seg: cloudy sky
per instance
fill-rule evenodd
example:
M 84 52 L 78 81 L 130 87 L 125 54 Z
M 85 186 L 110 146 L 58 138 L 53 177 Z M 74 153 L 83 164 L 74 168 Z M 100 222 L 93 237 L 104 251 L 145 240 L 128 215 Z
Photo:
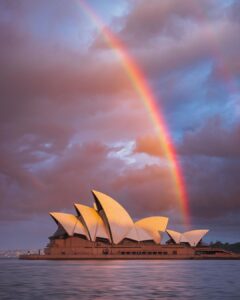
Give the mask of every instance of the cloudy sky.
M 99 190 L 112 196 L 125 206 L 135 220 L 144 216 L 161 215 L 170 217 L 169 229 L 184 229 L 181 214 L 167 163 L 156 135 L 151 118 L 130 81 L 116 53 L 106 44 L 103 36 L 93 21 L 84 11 L 80 1 L 58 0 L 47 1 L 17 0 L 0 0 L 0 155 L 0 221 L 1 249 L 30 248 L 43 247 L 56 228 L 55 224 L 48 215 L 49 211 L 74 212 L 73 203 L 80 202 L 92 206 L 91 189 Z M 157 106 L 164 116 L 176 148 L 188 191 L 191 214 L 191 228 L 210 228 L 208 240 L 240 241 L 240 29 L 240 2 L 232 0 L 182 0 L 120 1 L 103 0 L 87 2 L 124 44 L 129 54 L 141 68 L 155 96 Z

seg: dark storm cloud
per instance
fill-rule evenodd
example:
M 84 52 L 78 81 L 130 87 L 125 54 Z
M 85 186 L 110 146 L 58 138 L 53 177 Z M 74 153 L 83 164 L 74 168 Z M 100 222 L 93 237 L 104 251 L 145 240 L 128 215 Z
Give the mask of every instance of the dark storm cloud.
M 98 142 L 73 147 L 62 152 L 59 156 L 48 158 L 44 161 L 32 163 L 30 170 L 24 169 L 21 165 L 22 162 L 15 161 L 11 163 L 9 158 L 5 157 L 6 161 L 1 161 L 1 174 L 4 193 L 2 194 L 1 203 L 1 219 L 26 219 L 29 215 L 40 214 L 52 210 L 56 210 L 71 209 L 73 202 L 81 202 L 91 204 L 92 202 L 90 190 L 95 189 L 107 192 L 121 201 L 121 203 L 137 216 L 142 216 L 143 211 L 150 213 L 172 210 L 176 204 L 173 200 L 175 197 L 171 179 L 169 177 L 169 172 L 166 167 L 162 168 L 157 165 L 147 166 L 135 170 L 127 167 L 121 159 L 109 155 L 114 149 Z M 137 205 L 138 209 L 133 210 Z
M 58 151 L 57 147 L 63 148 L 75 134 L 81 133 L 86 136 L 89 130 L 92 134 L 96 127 L 100 130 L 109 131 L 106 127 L 106 118 L 117 131 L 128 132 L 121 127 L 128 126 L 134 135 L 137 125 L 137 120 L 143 118 L 145 113 L 138 100 L 127 100 L 131 97 L 136 98 L 136 94 L 132 89 L 128 80 L 120 64 L 114 60 L 114 56 L 111 52 L 109 56 L 105 57 L 96 52 L 85 52 L 80 49 L 72 47 L 52 35 L 52 27 L 49 35 L 41 25 L 44 21 L 40 17 L 40 28 L 36 33 L 32 28 L 36 25 L 32 19 L 33 26 L 27 26 L 27 20 L 31 14 L 36 14 L 39 4 L 22 1 L 21 5 L 14 2 L 8 5 L 5 12 L 8 17 L 3 17 L 0 29 L 0 37 L 2 46 L 0 52 L 0 76 L 1 110 L 0 114 L 1 130 L 9 145 L 13 148 L 11 137 L 18 145 L 25 142 L 30 143 L 27 137 L 31 136 L 32 147 L 42 147 L 44 143 L 49 143 Z M 64 30 L 64 22 L 66 18 L 76 17 L 76 13 L 68 9 L 63 12 L 64 1 L 60 7 L 55 2 L 50 5 L 44 2 L 40 5 L 43 16 L 38 12 L 42 18 L 47 13 L 54 16 L 54 22 L 58 22 L 60 28 L 54 28 L 57 33 L 60 29 Z M 79 40 L 81 40 L 82 29 L 80 21 Z M 122 119 L 124 113 L 126 122 L 116 122 Z M 130 110 L 136 108 L 136 113 L 132 114 Z M 43 35 L 38 36 L 42 29 Z M 54 6 L 57 10 L 54 15 Z
M 32 163 L 29 170 L 22 168 L 23 161 L 15 161 L 10 163 L 11 157 L 5 162 L 1 160 L 1 174 L 5 184 L 5 192 L 1 200 L 1 218 L 7 219 L 12 218 L 27 218 L 27 215 L 40 213 L 55 209 L 62 209 L 73 202 L 78 200 L 79 195 L 88 196 L 92 185 L 98 185 L 98 178 L 96 170 L 100 169 L 106 181 L 109 177 L 111 170 L 115 164 L 113 158 L 109 164 L 107 156 L 109 150 L 104 145 L 97 143 L 93 143 L 80 146 L 75 146 L 70 149 L 63 152 L 58 156 L 39 162 Z M 9 213 L 6 215 L 6 210 Z
M 240 164 L 239 160 L 223 159 L 208 159 L 205 157 L 196 157 L 186 163 L 186 175 L 189 188 L 189 192 L 191 199 L 191 209 L 193 216 L 207 220 L 226 217 L 233 215 L 232 222 L 235 218 L 237 221 L 240 210 L 239 199 L 239 194 L 240 190 L 239 183 L 240 177 L 239 172 Z
M 139 217 L 163 214 L 164 211 L 166 215 L 170 211 L 174 211 L 179 214 L 180 210 L 179 204 L 176 200 L 176 191 L 171 178 L 169 170 L 165 167 L 161 167 L 157 164 L 151 164 L 138 169 L 132 170 L 131 169 L 127 170 L 117 178 L 113 185 L 114 190 L 118 191 L 120 200 L 122 198 L 127 203 L 128 209 L 135 217 Z
M 239 201 L 240 189 L 239 183 L 240 181 L 240 143 L 240 130 L 239 123 L 226 127 L 220 117 L 216 117 L 206 121 L 203 127 L 191 132 L 186 132 L 181 142 L 178 147 L 178 153 L 181 154 L 181 161 L 189 193 L 192 216 L 198 218 L 204 218 L 208 219 L 222 217 L 228 214 L 236 216 L 240 211 Z M 163 153 L 156 137 L 152 136 L 146 136 L 138 139 L 135 148 L 135 152 L 140 153 L 145 153 L 151 156 L 162 157 Z
M 47 214 L 49 210 L 66 210 L 79 200 L 91 205 L 90 191 L 93 187 L 109 194 L 117 199 L 136 217 L 155 214 L 172 213 L 177 217 L 179 207 L 174 192 L 173 183 L 165 164 L 160 163 L 164 159 L 161 147 L 153 136 L 154 128 L 149 116 L 127 76 L 118 57 L 103 41 L 103 37 L 74 1 L 0 1 L 0 106 L 0 191 L 1 219 L 22 220 Z M 192 217 L 202 219 L 229 221 L 229 215 L 239 212 L 239 124 L 237 120 L 239 113 L 237 78 L 239 74 L 239 55 L 240 51 L 238 7 L 237 2 L 228 5 L 223 1 L 189 1 L 168 0 L 157 1 L 129 1 L 128 10 L 123 10 L 120 17 L 106 16 L 107 21 L 118 31 L 118 36 L 124 41 L 129 52 L 142 67 L 157 99 L 165 114 L 167 121 L 171 120 L 172 135 L 177 137 L 179 158 L 182 163 L 189 191 Z M 136 144 L 132 153 L 127 142 L 135 140 Z M 222 118 L 212 118 L 217 112 Z M 226 119 L 231 119 L 231 125 L 226 124 Z M 152 161 L 153 156 L 161 159 Z M 236 216 L 230 221 L 233 225 Z
M 179 152 L 186 155 L 198 155 L 212 157 L 216 157 L 234 159 L 240 159 L 240 124 L 238 123 L 233 125 L 229 128 L 224 126 L 223 122 L 220 117 L 216 117 L 209 120 L 205 123 L 203 127 L 193 132 L 186 132 L 180 147 L 179 148 Z
M 194 1 L 185 0 L 180 2 L 175 0 L 165 1 L 156 1 L 149 3 L 145 1 L 139 1 L 133 4 L 132 8 L 126 16 L 121 17 L 122 27 L 118 34 L 126 43 L 126 45 L 137 61 L 144 69 L 152 80 L 160 79 L 157 76 L 163 76 L 168 72 L 194 65 L 209 59 L 216 60 L 230 60 L 233 50 L 237 53 L 240 46 L 239 31 L 239 24 L 232 20 L 231 16 L 233 8 L 222 8 L 223 4 L 218 1 Z M 104 43 L 103 37 L 99 36 L 95 43 L 96 48 L 105 48 L 108 46 Z M 141 43 L 143 39 L 146 43 Z
M 240 126 L 239 122 L 229 126 L 228 127 L 218 115 L 212 118 L 207 120 L 202 127 L 190 131 L 186 131 L 181 141 L 178 146 L 178 153 L 185 156 L 202 156 L 219 158 L 240 159 Z M 163 151 L 156 136 L 143 136 L 136 140 L 135 152 L 138 153 L 139 152 L 146 153 L 150 155 L 159 157 L 163 156 Z
M 143 1 L 138 1 L 138 3 L 134 5 L 127 18 L 124 26 L 122 31 L 124 36 L 128 38 L 130 42 L 135 41 L 139 43 L 143 39 L 149 40 L 156 37 L 160 33 L 166 29 L 166 27 L 170 27 L 172 22 L 174 22 L 174 20 L 178 21 L 178 18 L 184 18 L 188 17 L 195 19 L 200 19 L 202 13 L 202 9 L 205 8 L 206 10 L 206 5 L 210 6 L 211 1 L 197 1 L 185 0 L 180 2 L 176 0 L 160 1 L 155 0 L 150 3 Z

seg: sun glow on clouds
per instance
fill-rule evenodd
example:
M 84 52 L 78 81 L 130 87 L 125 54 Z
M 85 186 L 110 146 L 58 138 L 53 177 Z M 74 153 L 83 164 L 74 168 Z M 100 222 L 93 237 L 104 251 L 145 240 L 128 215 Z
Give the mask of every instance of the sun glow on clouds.
M 136 147 L 136 142 L 134 141 L 129 141 L 127 142 L 119 142 L 111 145 L 112 149 L 112 150 L 108 155 L 110 158 L 113 157 L 121 159 L 126 165 L 130 165 L 134 168 L 140 168 L 140 169 L 147 165 L 153 165 L 160 164 L 160 160 L 161 161 L 159 157 L 150 156 L 144 153 L 139 152 L 135 151 Z M 167 169 L 168 165 L 168 162 L 165 158 L 165 166 Z
M 144 109 L 121 67 L 119 61 L 106 44 L 92 22 L 84 15 L 76 1 L 30 1 L 25 0 L 18 2 L 0 1 L 0 38 L 1 42 L 0 57 L 1 140 L 0 147 L 0 220 L 6 222 L 0 228 L 1 236 L 7 239 L 4 228 L 13 224 L 16 234 L 21 235 L 25 230 L 18 231 L 20 218 L 23 223 L 35 214 L 37 222 L 52 209 L 63 210 L 76 199 L 88 199 L 90 189 L 95 188 L 114 196 L 136 217 L 153 213 L 171 216 L 172 223 L 178 219 L 179 213 L 171 188 L 171 182 L 166 172 L 165 158 L 155 138 L 152 125 Z M 193 222 L 220 232 L 229 226 L 233 240 L 238 239 L 239 213 L 240 150 L 239 141 L 239 116 L 240 36 L 239 1 L 200 1 L 178 0 L 164 1 L 152 0 L 150 5 L 148 1 L 107 1 L 89 2 L 121 40 L 142 69 L 156 96 L 158 105 L 162 108 L 176 145 L 190 191 L 190 202 Z

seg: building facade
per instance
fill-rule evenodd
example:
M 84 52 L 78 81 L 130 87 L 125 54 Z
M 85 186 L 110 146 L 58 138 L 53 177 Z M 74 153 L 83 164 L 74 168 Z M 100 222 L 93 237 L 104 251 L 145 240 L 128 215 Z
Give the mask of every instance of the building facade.
M 202 244 L 202 240 L 209 230 L 192 230 L 187 232 L 181 233 L 168 229 L 168 218 L 163 216 L 156 216 L 144 218 L 134 222 L 128 212 L 115 200 L 109 196 L 100 192 L 93 190 L 94 203 L 93 207 L 86 206 L 78 203 L 74 205 L 77 214 L 69 214 L 58 212 L 51 212 L 50 215 L 58 226 L 56 232 L 49 238 L 50 242 L 45 249 L 45 255 L 23 255 L 19 258 L 28 259 L 189 259 L 218 258 L 235 259 L 237 256 L 229 252 L 219 249 L 209 247 Z M 165 233 L 170 237 L 166 244 L 162 244 L 162 238 Z

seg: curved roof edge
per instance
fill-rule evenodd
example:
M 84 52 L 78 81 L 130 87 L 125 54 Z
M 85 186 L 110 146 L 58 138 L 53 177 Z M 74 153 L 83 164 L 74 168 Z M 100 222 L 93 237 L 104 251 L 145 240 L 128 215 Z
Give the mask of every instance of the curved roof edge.
M 97 237 L 109 239 L 106 228 L 105 227 L 100 215 L 98 213 L 94 208 L 85 205 L 79 204 L 74 204 L 75 207 L 77 212 L 81 218 L 84 225 L 89 234 L 91 241 L 95 241 Z
M 51 212 L 50 215 L 54 220 L 57 224 L 60 224 L 69 236 L 73 236 L 76 232 L 76 234 L 81 234 L 89 238 L 87 233 L 83 225 L 80 221 L 75 215 L 64 213 L 55 212 Z
M 209 231 L 210 230 L 205 229 L 203 230 L 193 230 L 186 232 L 182 234 L 182 237 L 188 241 L 191 246 L 197 246 L 198 244 L 201 240 Z
M 134 223 L 127 211 L 115 200 L 109 196 L 98 191 L 92 190 L 93 195 L 95 200 L 98 211 L 104 222 L 109 232 L 111 240 L 115 245 L 121 242 L 134 226 Z
M 170 238 L 177 244 L 178 244 L 180 243 L 182 234 L 179 232 L 171 230 L 166 230 L 167 233 Z
M 140 227 L 134 226 L 130 231 L 125 237 L 126 238 L 139 242 L 144 241 L 153 240 L 153 238 L 147 231 Z
M 184 243 L 188 243 L 193 247 L 198 245 L 198 244 L 201 240 L 209 231 L 210 230 L 205 229 L 203 230 L 193 230 L 182 233 L 171 230 L 168 230 L 166 231 L 167 233 L 173 240 L 176 244 Z
M 153 216 L 154 217 L 149 217 L 141 219 L 136 222 L 135 221 L 135 226 L 139 227 L 143 229 L 149 233 L 152 237 L 152 238 L 158 245 L 161 241 L 162 237 L 160 233 L 161 232 L 165 232 L 168 223 L 168 219 L 167 217 Z

